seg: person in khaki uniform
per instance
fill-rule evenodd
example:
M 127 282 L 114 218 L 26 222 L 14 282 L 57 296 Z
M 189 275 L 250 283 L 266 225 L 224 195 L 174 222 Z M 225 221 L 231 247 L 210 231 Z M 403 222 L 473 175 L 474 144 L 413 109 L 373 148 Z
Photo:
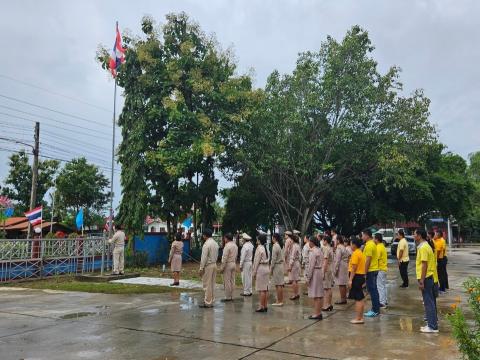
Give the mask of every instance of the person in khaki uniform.
M 293 239 L 292 241 L 293 235 L 294 234 L 290 231 L 286 231 L 284 235 L 285 239 L 284 246 L 284 260 L 285 264 L 289 264 L 290 254 L 293 244 Z M 289 285 L 292 283 L 289 278 L 289 282 L 288 280 L 287 285 Z M 288 270 L 288 268 L 286 265 L 285 270 Z
M 283 306 L 283 302 L 284 274 L 284 259 L 282 247 L 282 241 L 281 237 L 278 233 L 274 233 L 272 237 L 273 246 L 272 251 L 270 272 L 272 277 L 271 276 L 271 281 L 272 285 L 276 287 L 276 302 L 271 305 L 274 306 Z
M 257 238 L 257 246 L 254 258 L 253 271 L 253 277 L 255 280 L 255 288 L 259 293 L 260 301 L 259 308 L 257 308 L 256 312 L 268 312 L 268 306 L 267 302 L 268 298 L 268 291 L 269 275 L 270 271 L 269 266 L 269 260 L 266 248 L 267 239 L 265 234 L 260 234 Z
M 253 251 L 254 247 L 251 242 L 252 238 L 248 234 L 244 233 L 242 235 L 243 245 L 241 249 L 240 264 L 240 269 L 242 277 L 242 281 L 243 289 L 242 296 L 252 296 L 252 271 Z
M 179 286 L 180 273 L 182 268 L 182 259 L 183 247 L 182 234 L 178 232 L 175 236 L 175 240 L 172 242 L 168 261 L 171 266 L 171 270 L 173 274 L 174 281 L 170 286 Z
M 238 253 L 238 248 L 233 240 L 233 236 L 230 232 L 224 235 L 225 245 L 223 251 L 221 266 L 221 271 L 223 275 L 225 294 L 225 298 L 221 301 L 226 302 L 233 301 L 233 294 L 235 285 L 236 260 Z
M 123 230 L 121 225 L 116 225 L 116 231 L 112 238 L 108 240 L 108 244 L 109 243 L 114 245 L 113 256 L 113 271 L 111 275 L 124 275 L 124 250 L 125 240 L 126 236 Z
M 200 275 L 202 275 L 203 287 L 205 294 L 204 299 L 204 303 L 198 306 L 204 308 L 212 308 L 215 300 L 215 296 L 214 292 L 215 290 L 217 266 L 216 264 L 218 257 L 219 246 L 212 237 L 213 232 L 209 229 L 205 229 L 202 234 L 202 238 L 204 242 L 203 246 L 199 271 Z

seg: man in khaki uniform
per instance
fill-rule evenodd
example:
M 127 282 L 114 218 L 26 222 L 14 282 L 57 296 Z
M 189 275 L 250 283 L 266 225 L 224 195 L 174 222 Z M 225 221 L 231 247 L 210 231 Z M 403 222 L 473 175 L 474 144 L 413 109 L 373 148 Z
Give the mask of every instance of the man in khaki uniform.
M 117 225 L 115 233 L 112 238 L 108 240 L 109 243 L 114 245 L 113 256 L 113 271 L 111 275 L 124 275 L 124 253 L 125 237 L 126 237 L 121 225 Z
M 203 287 L 205 293 L 204 300 L 204 304 L 199 305 L 203 308 L 208 308 L 212 307 L 215 299 L 214 295 L 216 280 L 217 265 L 216 264 L 218 257 L 218 251 L 219 247 L 212 237 L 212 230 L 208 229 L 205 229 L 202 234 L 202 238 L 204 242 L 203 246 L 199 271 L 200 275 L 202 275 Z
M 221 266 L 221 271 L 223 274 L 225 294 L 225 298 L 221 302 L 228 302 L 233 301 L 233 295 L 235 284 L 236 260 L 238 253 L 238 248 L 233 239 L 233 234 L 228 233 L 224 235 L 225 245 L 223 251 L 222 261 Z
M 241 249 L 240 264 L 240 269 L 242 276 L 243 291 L 241 295 L 244 296 L 252 296 L 252 273 L 253 251 L 254 247 L 251 242 L 252 238 L 247 234 L 243 232 L 242 237 L 243 245 Z

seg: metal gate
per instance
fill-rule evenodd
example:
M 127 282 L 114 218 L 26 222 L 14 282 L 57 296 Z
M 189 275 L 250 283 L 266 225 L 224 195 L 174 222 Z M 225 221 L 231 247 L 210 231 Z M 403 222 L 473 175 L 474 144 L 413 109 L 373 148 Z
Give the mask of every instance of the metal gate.
M 34 278 L 40 278 L 54 275 L 69 274 L 77 274 L 102 270 L 102 265 L 105 267 L 111 265 L 111 251 L 105 238 L 101 237 L 86 238 L 46 239 L 0 239 L 0 282 L 5 282 L 23 279 Z

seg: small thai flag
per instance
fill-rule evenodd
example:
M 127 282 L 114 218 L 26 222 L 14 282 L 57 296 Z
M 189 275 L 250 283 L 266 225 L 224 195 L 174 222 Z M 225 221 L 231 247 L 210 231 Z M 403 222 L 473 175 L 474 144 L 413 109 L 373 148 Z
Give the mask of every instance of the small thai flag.
M 116 24 L 116 37 L 115 41 L 109 62 L 109 67 L 113 77 L 116 77 L 118 66 L 119 68 L 120 64 L 125 62 L 125 50 L 122 45 L 122 40 L 118 26 L 118 21 Z
M 41 206 L 24 213 L 26 214 L 25 215 L 28 219 L 32 226 L 34 226 L 40 224 L 42 221 L 42 206 Z

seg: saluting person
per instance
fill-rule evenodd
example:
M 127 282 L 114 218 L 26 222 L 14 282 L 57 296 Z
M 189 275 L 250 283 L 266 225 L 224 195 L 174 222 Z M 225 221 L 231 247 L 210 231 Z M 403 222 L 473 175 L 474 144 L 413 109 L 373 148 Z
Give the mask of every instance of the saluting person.
M 113 270 L 112 275 L 124 275 L 124 254 L 125 240 L 126 236 L 124 230 L 123 232 L 122 227 L 120 224 L 116 226 L 116 231 L 112 238 L 107 241 L 114 244 L 113 257 Z
M 205 229 L 202 234 L 202 239 L 204 242 L 202 249 L 201 261 L 199 271 L 200 275 L 202 275 L 203 287 L 205 294 L 204 299 L 204 303 L 198 306 L 205 308 L 212 308 L 215 300 L 215 290 L 217 267 L 217 263 L 219 246 L 212 237 L 213 232 L 209 229 Z
M 253 250 L 253 245 L 251 242 L 252 238 L 248 234 L 244 233 L 242 235 L 243 245 L 241 250 L 240 263 L 240 267 L 242 278 L 243 292 L 240 294 L 243 296 L 252 296 L 252 272 Z
M 182 258 L 183 248 L 182 233 L 176 233 L 175 238 L 171 245 L 168 262 L 169 262 L 171 266 L 171 270 L 173 274 L 174 281 L 170 286 L 179 286 L 179 282 L 180 274 L 182 267 Z
M 233 235 L 230 233 L 226 233 L 224 237 L 225 244 L 223 252 L 221 266 L 221 270 L 223 274 L 224 283 L 225 297 L 222 301 L 225 302 L 233 301 L 233 295 L 235 284 L 236 259 L 238 254 L 238 248 L 233 239 Z
M 272 277 L 271 282 L 274 287 L 275 285 L 276 293 L 276 302 L 271 305 L 273 306 L 283 306 L 283 299 L 284 277 L 285 272 L 284 267 L 284 260 L 282 248 L 282 241 L 281 237 L 278 233 L 274 233 L 272 237 L 273 247 L 272 246 L 271 267 L 271 273 Z

